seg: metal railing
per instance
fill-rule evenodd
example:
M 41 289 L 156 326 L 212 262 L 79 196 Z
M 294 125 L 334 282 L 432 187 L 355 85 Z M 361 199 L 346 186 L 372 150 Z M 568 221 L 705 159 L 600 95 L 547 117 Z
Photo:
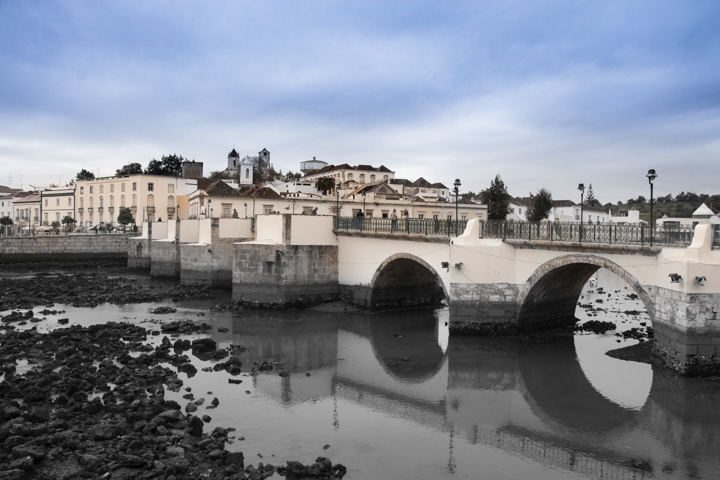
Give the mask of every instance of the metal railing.
M 494 238 L 559 242 L 570 242 L 615 245 L 667 246 L 680 247 L 686 247 L 692 242 L 694 231 L 693 227 L 689 226 L 668 225 L 661 228 L 651 229 L 649 225 L 621 224 L 600 223 L 602 224 L 582 223 L 536 222 L 504 221 L 481 221 L 480 238 Z M 715 233 L 715 240 L 719 239 L 717 227 Z
M 452 220 L 405 218 L 394 220 L 387 218 L 359 217 L 336 217 L 336 229 L 344 231 L 356 231 L 373 233 L 404 234 L 409 234 L 429 236 L 441 236 L 450 237 L 463 234 L 468 220 Z

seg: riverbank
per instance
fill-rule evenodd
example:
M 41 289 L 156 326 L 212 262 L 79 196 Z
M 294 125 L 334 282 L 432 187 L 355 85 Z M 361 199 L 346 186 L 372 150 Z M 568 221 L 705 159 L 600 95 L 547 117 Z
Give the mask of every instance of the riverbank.
M 211 339 L 172 341 L 165 335 L 155 348 L 148 341 L 148 335 L 159 335 L 164 332 L 149 332 L 142 327 L 125 323 L 110 323 L 85 327 L 73 326 L 42 333 L 32 330 L 19 330 L 5 321 L 5 331 L 0 337 L 0 360 L 4 370 L 0 387 L 0 441 L 4 447 L 0 453 L 0 479 L 64 479 L 87 478 L 118 479 L 153 478 L 196 479 L 263 479 L 277 473 L 288 478 L 343 478 L 346 467 L 332 464 L 327 458 L 319 457 L 314 465 L 306 466 L 290 461 L 280 467 L 269 464 L 246 465 L 243 453 L 226 451 L 226 445 L 234 440 L 233 429 L 216 428 L 209 432 L 203 429 L 213 410 L 222 400 L 216 397 L 195 399 L 182 408 L 178 402 L 165 399 L 166 390 L 179 391 L 184 385 L 177 372 L 191 374 L 194 368 L 185 352 L 220 359 L 218 369 L 240 373 L 242 363 L 238 355 L 216 350 Z M 178 330 L 171 323 L 165 333 Z

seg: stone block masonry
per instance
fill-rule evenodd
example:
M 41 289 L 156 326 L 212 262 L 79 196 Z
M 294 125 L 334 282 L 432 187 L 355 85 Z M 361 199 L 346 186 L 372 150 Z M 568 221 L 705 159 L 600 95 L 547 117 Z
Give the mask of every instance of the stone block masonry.
M 182 285 L 201 284 L 207 285 L 217 288 L 231 288 L 233 283 L 233 258 L 236 239 L 212 238 L 212 244 L 181 244 L 180 249 L 180 277 Z
M 338 276 L 338 247 L 333 245 L 285 245 L 245 244 L 235 244 L 235 250 L 232 281 L 233 285 L 233 300 L 260 306 L 299 306 L 335 300 L 339 297 Z
M 128 239 L 127 250 L 128 268 L 143 269 L 150 269 L 151 265 L 150 248 L 150 241 L 148 238 L 132 237 Z
M 154 241 L 151 255 L 151 268 L 150 273 L 152 277 L 163 277 L 176 278 L 180 277 L 180 245 L 178 241 Z
M 0 239 L 0 263 L 32 262 L 101 260 L 114 259 L 125 260 L 128 256 L 128 235 L 122 234 L 72 234 L 70 235 L 51 235 L 31 237 L 8 237 Z

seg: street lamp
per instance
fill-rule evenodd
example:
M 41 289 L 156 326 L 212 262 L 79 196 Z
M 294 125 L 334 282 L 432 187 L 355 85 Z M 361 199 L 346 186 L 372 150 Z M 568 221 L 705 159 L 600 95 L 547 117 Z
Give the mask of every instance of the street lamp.
M 363 216 L 366 216 L 366 192 L 364 192 L 362 193 L 363 201 Z
M 244 203 L 244 206 L 245 218 L 247 218 L 247 203 Z
M 581 209 L 580 221 L 579 238 L 580 243 L 582 240 L 582 238 L 583 216 L 584 212 L 584 195 L 585 187 L 583 183 L 578 184 L 578 189 L 581 193 L 581 205 L 580 203 Z
M 646 175 L 648 179 L 650 187 L 650 246 L 653 247 L 653 181 L 658 177 L 654 169 L 649 169 L 647 175 Z
M 338 182 L 336 185 L 336 230 L 339 229 L 339 212 L 340 214 L 339 207 L 339 190 L 342 184 Z
M 460 179 L 456 179 L 454 183 L 454 191 L 456 199 L 455 203 L 456 203 L 455 227 L 455 235 L 457 238 L 458 234 L 458 208 L 459 192 L 459 188 L 461 185 Z

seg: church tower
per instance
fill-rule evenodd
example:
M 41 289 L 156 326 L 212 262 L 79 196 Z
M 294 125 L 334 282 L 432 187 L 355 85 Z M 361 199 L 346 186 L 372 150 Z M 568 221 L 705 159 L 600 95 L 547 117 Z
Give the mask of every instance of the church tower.
M 227 171 L 233 171 L 237 172 L 239 168 L 240 164 L 240 160 L 238 152 L 233 148 L 231 152 L 228 154 L 227 161 L 228 159 Z

